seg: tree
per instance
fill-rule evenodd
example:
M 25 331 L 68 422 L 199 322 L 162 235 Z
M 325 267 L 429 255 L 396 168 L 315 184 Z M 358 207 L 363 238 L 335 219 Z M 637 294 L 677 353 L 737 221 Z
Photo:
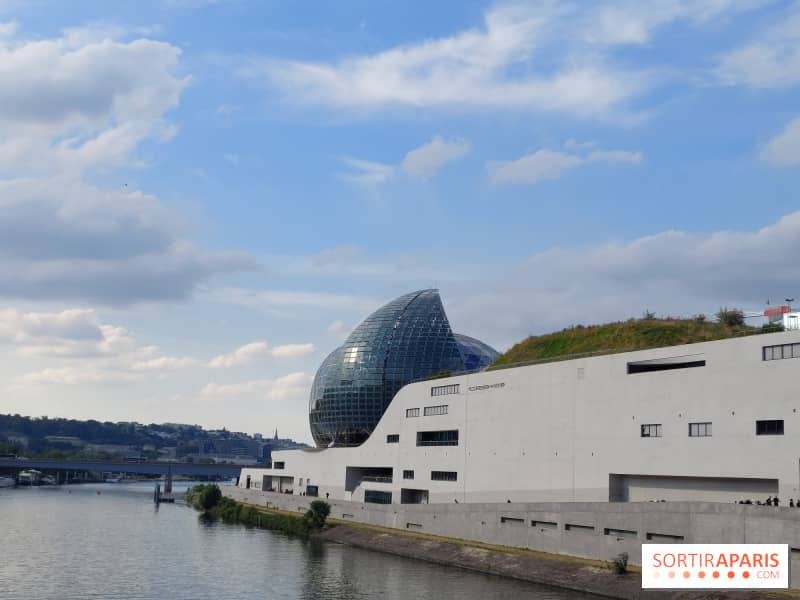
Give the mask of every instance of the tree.
M 718 311 L 716 315 L 719 322 L 729 327 L 744 326 L 744 312 L 738 309 L 728 309 L 727 307 L 723 307 Z
M 222 495 L 219 487 L 215 484 L 211 484 L 204 487 L 200 494 L 199 503 L 204 510 L 209 510 L 215 507 L 220 502 Z
M 330 513 L 330 505 L 322 500 L 316 500 L 311 502 L 309 510 L 305 513 L 304 518 L 309 528 L 309 529 L 316 530 L 321 529 L 325 524 L 325 522 Z

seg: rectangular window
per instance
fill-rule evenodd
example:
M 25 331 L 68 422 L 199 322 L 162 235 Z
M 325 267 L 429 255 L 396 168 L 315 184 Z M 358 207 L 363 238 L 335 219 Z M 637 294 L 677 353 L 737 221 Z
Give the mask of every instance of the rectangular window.
M 417 446 L 458 446 L 459 433 L 458 430 L 443 430 L 441 431 L 433 431 L 417 432 Z
M 318 497 L 318 486 L 307 485 L 306 488 L 306 496 L 313 497 Z
M 414 470 L 403 470 L 403 479 L 413 480 L 414 478 Z
M 387 443 L 399 443 L 399 434 L 388 434 L 386 438 Z
M 700 422 L 698 423 L 689 423 L 689 437 L 712 437 L 712 422 Z
M 791 344 L 786 344 L 762 347 L 762 359 L 765 361 L 778 360 L 794 358 L 800 358 L 800 343 L 795 343 Z
M 703 367 L 707 364 L 701 355 L 675 357 L 637 361 L 627 363 L 627 374 L 634 374 L 681 369 Z
M 412 417 L 419 417 L 420 415 L 420 409 L 418 408 L 410 408 L 406 410 L 406 416 L 407 418 Z
M 366 503 L 391 504 L 392 500 L 392 496 L 391 492 L 380 491 L 374 490 L 365 490 L 364 500 Z
M 458 394 L 459 390 L 460 384 L 450 384 L 452 385 L 437 386 L 431 387 L 431 396 L 438 396 L 452 394 Z
M 756 421 L 756 435 L 784 435 L 784 420 L 762 420 Z
M 457 481 L 457 472 L 445 471 L 431 471 L 431 481 Z
M 429 406 L 424 408 L 424 416 L 444 415 L 448 414 L 448 405 L 439 405 L 437 406 Z
M 662 437 L 662 424 L 641 424 L 641 437 Z
M 276 469 L 283 469 L 285 468 L 285 464 L 284 461 L 277 461 L 273 463 L 273 468 Z

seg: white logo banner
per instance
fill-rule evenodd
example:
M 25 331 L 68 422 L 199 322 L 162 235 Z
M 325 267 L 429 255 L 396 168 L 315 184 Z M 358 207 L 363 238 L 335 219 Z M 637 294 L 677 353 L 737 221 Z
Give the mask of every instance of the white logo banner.
M 642 588 L 725 589 L 787 589 L 789 585 L 790 557 L 788 544 L 642 544 Z

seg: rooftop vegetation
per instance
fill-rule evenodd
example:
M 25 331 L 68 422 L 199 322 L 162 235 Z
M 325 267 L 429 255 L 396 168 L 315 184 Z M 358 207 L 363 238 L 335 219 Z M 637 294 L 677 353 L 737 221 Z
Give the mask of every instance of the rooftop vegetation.
M 691 318 L 677 318 L 673 317 L 657 318 L 651 313 L 646 313 L 642 318 L 599 325 L 576 325 L 558 332 L 537 336 L 531 336 L 515 345 L 499 358 L 490 369 L 515 364 L 564 359 L 579 355 L 613 353 L 717 340 L 740 336 L 782 330 L 781 325 L 771 325 L 756 327 L 746 325 L 741 310 L 721 309 L 715 316 L 715 320 L 711 320 L 702 315 Z

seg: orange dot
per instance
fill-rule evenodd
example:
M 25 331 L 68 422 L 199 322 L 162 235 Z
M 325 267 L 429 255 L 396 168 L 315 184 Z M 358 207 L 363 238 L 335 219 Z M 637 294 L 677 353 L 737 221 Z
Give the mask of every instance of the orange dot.
M 668 574 L 669 578 L 673 578 L 675 577 L 675 573 L 674 571 L 670 571 Z
M 750 573 L 746 571 L 742 573 L 742 577 L 746 579 L 748 579 L 750 577 Z
M 683 576 L 686 580 L 687 579 L 690 577 L 690 572 L 688 571 L 684 571 Z
M 727 575 L 729 579 L 733 579 L 735 575 L 736 574 L 732 571 L 729 571 L 727 574 Z
M 654 578 L 660 578 L 661 573 L 659 571 L 655 571 L 653 574 Z
M 706 574 L 704 571 L 699 571 L 698 573 L 698 577 L 702 579 L 705 578 Z
M 712 574 L 713 578 L 719 578 L 720 574 L 718 571 L 714 571 Z

